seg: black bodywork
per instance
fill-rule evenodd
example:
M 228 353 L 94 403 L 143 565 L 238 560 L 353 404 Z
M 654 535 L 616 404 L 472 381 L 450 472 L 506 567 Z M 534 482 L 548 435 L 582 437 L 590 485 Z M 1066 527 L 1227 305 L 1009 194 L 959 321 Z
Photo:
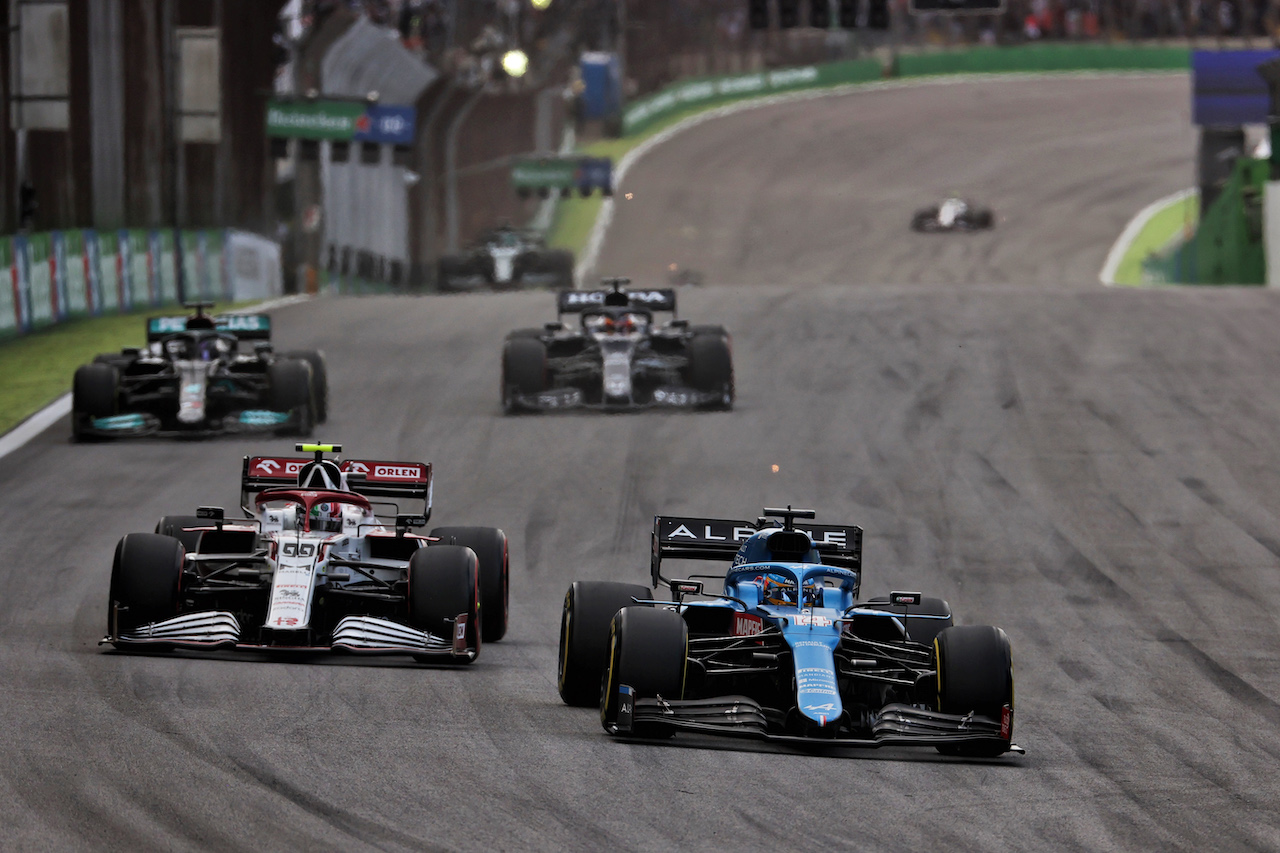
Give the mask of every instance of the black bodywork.
M 516 330 L 508 335 L 504 346 L 502 392 L 503 406 L 508 412 L 590 408 L 616 410 L 655 407 L 731 409 L 735 394 L 730 335 L 721 326 L 695 326 L 676 318 L 676 295 L 673 289 L 623 290 L 626 279 L 607 279 L 611 290 L 561 291 L 557 301 L 558 320 L 539 329 Z M 672 318 L 662 323 L 654 315 L 670 313 Z M 576 315 L 578 323 L 565 323 L 565 315 Z
M 79 367 L 74 378 L 72 422 L 73 436 L 78 439 L 163 435 L 198 437 L 222 433 L 274 431 L 305 435 L 315 422 L 316 368 L 303 358 L 285 358 L 275 353 L 270 342 L 270 318 L 265 315 L 204 315 L 202 303 L 193 317 L 148 317 L 146 346 L 97 356 L 92 364 Z

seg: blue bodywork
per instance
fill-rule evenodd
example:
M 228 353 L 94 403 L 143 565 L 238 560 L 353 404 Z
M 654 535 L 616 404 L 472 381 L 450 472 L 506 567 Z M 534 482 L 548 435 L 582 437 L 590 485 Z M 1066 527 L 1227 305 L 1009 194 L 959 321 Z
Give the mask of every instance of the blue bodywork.
M 601 722 L 612 735 L 665 736 L 678 730 L 798 743 L 818 741 L 845 746 L 928 745 L 947 753 L 990 757 L 1022 749 L 1011 742 L 1013 707 L 1011 651 L 1005 634 L 993 626 L 954 627 L 947 602 L 915 592 L 892 592 L 886 597 L 860 601 L 862 530 L 854 525 L 798 524 L 797 519 L 814 519 L 813 510 L 765 509 L 765 514 L 784 517 L 781 527 L 762 516 L 755 521 L 657 516 L 654 525 L 651 571 L 653 586 L 669 585 L 673 601 L 631 599 L 636 606 L 669 611 L 642 617 L 627 605 L 613 617 L 601 707 Z M 663 578 L 661 573 L 663 559 L 731 561 L 720 592 L 705 592 L 700 581 Z

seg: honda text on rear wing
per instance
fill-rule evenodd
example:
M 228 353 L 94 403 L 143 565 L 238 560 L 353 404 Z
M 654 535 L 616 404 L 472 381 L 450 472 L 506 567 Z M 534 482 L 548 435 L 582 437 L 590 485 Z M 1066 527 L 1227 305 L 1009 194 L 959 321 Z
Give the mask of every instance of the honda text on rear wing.
M 854 525 L 822 525 L 809 523 L 795 524 L 797 518 L 812 519 L 815 513 L 808 510 L 765 508 L 764 515 L 753 521 L 682 517 L 656 516 L 652 535 L 651 580 L 655 588 L 667 580 L 661 576 L 661 564 L 664 559 L 684 559 L 732 561 L 745 541 L 761 529 L 773 528 L 805 534 L 819 553 L 823 564 L 857 571 L 861 570 L 862 529 Z M 770 520 L 770 516 L 783 518 L 782 524 Z
M 578 313 L 591 309 L 608 307 L 642 309 L 652 312 L 676 312 L 676 292 L 671 288 L 625 290 L 620 286 L 630 280 L 623 278 L 605 280 L 614 285 L 612 290 L 569 290 L 559 292 L 557 299 L 557 314 Z

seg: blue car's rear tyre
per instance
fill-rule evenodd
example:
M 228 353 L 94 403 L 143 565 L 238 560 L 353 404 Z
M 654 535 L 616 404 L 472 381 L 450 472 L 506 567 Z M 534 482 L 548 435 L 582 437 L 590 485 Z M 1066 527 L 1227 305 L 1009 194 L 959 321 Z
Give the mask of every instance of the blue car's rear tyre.
M 565 704 L 578 707 L 595 707 L 599 705 L 602 677 L 608 656 L 610 624 L 615 614 L 622 608 L 632 606 L 635 599 L 645 600 L 651 597 L 652 591 L 645 586 L 612 582 L 577 581 L 572 583 L 565 596 L 560 629 L 558 664 L 558 691 Z

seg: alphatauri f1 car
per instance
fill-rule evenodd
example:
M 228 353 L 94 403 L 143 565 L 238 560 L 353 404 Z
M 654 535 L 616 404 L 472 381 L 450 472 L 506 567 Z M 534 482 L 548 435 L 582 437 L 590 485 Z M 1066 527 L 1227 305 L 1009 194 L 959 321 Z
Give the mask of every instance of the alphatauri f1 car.
M 442 291 L 451 292 L 481 289 L 512 289 L 524 286 L 544 286 L 554 288 L 573 287 L 575 263 L 573 253 L 567 250 L 548 248 L 538 232 L 501 226 L 485 234 L 463 254 L 442 256 L 438 263 L 438 288 Z
M 92 363 L 78 367 L 73 379 L 72 428 L 76 440 L 152 435 L 197 437 L 230 432 L 271 432 L 305 435 L 327 419 L 327 372 L 323 354 L 317 350 L 277 354 L 270 345 L 271 317 L 259 314 L 205 316 L 204 310 L 210 303 L 194 303 L 195 316 L 150 317 L 147 321 L 146 347 L 98 355 Z
M 756 521 L 657 516 L 652 534 L 651 583 L 669 586 L 673 600 L 657 601 L 645 586 L 608 582 L 574 582 L 566 595 L 561 622 L 558 681 L 560 695 L 568 705 L 599 705 L 602 723 L 609 734 L 639 738 L 664 737 L 683 731 L 787 742 L 853 747 L 930 745 L 944 754 L 989 757 L 1023 750 L 1012 742 L 1014 700 L 1011 649 L 1004 631 L 990 626 L 955 626 L 947 602 L 904 590 L 860 603 L 862 529 L 851 525 L 797 524 L 815 514 L 812 510 L 769 509 Z M 731 560 L 720 592 L 705 592 L 701 580 L 663 578 L 662 560 Z
M 195 516 L 162 517 L 153 533 L 128 533 L 116 547 L 110 583 L 107 642 L 119 649 L 253 649 L 271 652 L 340 651 L 369 654 L 407 654 L 422 662 L 469 663 L 477 658 L 481 643 L 502 639 L 507 627 L 509 572 L 507 540 L 501 529 L 482 527 L 440 527 L 423 537 L 409 531 L 426 525 L 432 511 L 432 468 L 428 463 L 325 459 L 324 452 L 341 452 L 341 446 L 300 444 L 297 451 L 314 453 L 314 458 L 256 456 L 244 458 L 241 485 L 242 519 L 229 520 L 221 507 L 199 507 Z M 376 517 L 375 508 L 388 508 L 395 521 L 389 524 Z M 402 512 L 402 502 L 419 505 L 411 514 Z
M 675 319 L 676 295 L 674 289 L 626 290 L 627 278 L 606 278 L 603 283 L 610 289 L 589 291 L 568 290 L 558 293 L 557 321 L 540 328 L 522 329 L 508 333 L 503 349 L 501 398 L 506 412 L 590 408 L 617 410 L 658 406 L 719 409 L 731 409 L 735 393 L 730 334 L 721 326 L 690 326 L 686 320 Z M 579 314 L 580 324 L 574 327 L 562 322 L 565 314 Z M 661 324 L 654 319 L 657 312 L 670 312 L 673 319 Z
M 940 205 L 919 210 L 914 214 L 911 224 L 912 229 L 919 232 L 960 231 L 969 231 L 994 228 L 995 218 L 992 210 L 974 206 L 965 200 L 958 198 L 947 198 Z

